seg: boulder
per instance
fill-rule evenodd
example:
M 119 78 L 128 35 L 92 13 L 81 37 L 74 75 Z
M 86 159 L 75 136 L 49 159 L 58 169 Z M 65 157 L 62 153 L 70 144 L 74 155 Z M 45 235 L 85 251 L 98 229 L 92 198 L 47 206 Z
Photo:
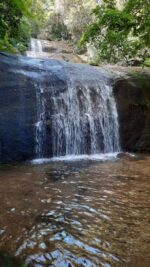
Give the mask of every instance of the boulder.
M 150 152 L 150 73 L 146 72 L 130 72 L 130 74 L 126 75 L 116 81 L 114 87 L 114 91 L 117 103 L 118 113 L 119 115 L 120 133 L 121 144 L 123 151 L 134 152 Z

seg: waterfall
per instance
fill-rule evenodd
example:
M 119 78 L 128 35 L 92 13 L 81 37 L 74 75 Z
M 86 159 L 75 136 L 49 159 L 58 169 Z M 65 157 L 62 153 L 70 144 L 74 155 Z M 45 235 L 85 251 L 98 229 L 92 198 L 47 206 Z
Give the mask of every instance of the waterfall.
M 27 51 L 26 55 L 29 56 L 31 56 L 37 58 L 39 54 L 40 52 L 41 54 L 43 49 L 42 48 L 42 43 L 40 39 L 31 38 L 30 45 L 30 51 Z
M 115 99 L 113 95 L 112 80 L 109 73 L 102 69 L 93 67 L 83 64 L 76 64 L 56 61 L 52 60 L 52 66 L 49 70 L 51 77 L 48 88 L 42 87 L 39 83 L 37 86 L 37 91 L 36 95 L 37 101 L 37 119 L 35 135 L 36 145 L 35 153 L 37 158 L 50 157 L 56 157 L 70 155 L 87 155 L 103 153 L 111 153 L 120 151 L 119 132 L 118 117 Z M 40 40 L 32 39 L 31 42 L 31 49 L 37 55 L 42 52 L 42 45 Z M 66 85 L 64 89 L 59 89 L 59 80 L 57 85 L 53 80 L 53 76 L 64 78 Z M 51 151 L 50 154 L 46 153 L 47 150 Z M 51 146 L 50 149 L 46 148 L 46 146 Z
M 92 68 L 88 68 L 84 71 L 84 67 L 79 64 L 76 73 L 71 73 L 69 67 L 67 70 L 67 90 L 57 96 L 52 97 L 51 124 L 52 133 L 51 137 L 52 141 L 52 152 L 53 156 L 72 155 L 93 154 L 115 152 L 120 150 L 119 137 L 118 115 L 115 100 L 113 95 L 112 86 L 109 78 L 102 75 L 104 74 L 99 75 L 99 81 L 94 69 L 92 74 Z M 74 80 L 79 78 L 81 84 L 77 84 Z M 92 82 L 88 79 L 92 77 Z
M 44 144 L 46 136 L 45 118 L 45 101 L 43 97 L 40 96 L 43 94 L 43 90 L 39 85 L 39 87 L 37 86 L 36 96 L 37 102 L 37 121 L 35 125 L 36 126 L 35 137 L 35 152 L 36 158 L 43 158 L 44 156 L 44 148 L 45 144 Z
M 45 99 L 42 97 L 41 97 L 43 93 L 43 89 L 40 83 L 36 87 L 36 95 L 37 117 L 37 121 L 35 124 L 36 129 L 35 130 L 35 154 L 36 158 L 43 158 L 44 156 L 44 143 L 46 134 L 45 121 Z M 42 53 L 42 41 L 39 39 L 37 39 L 31 38 L 30 45 L 30 51 L 26 52 L 27 56 L 32 56 L 36 58 L 38 58 L 39 53 Z M 39 62 L 39 70 L 41 66 L 41 65 Z

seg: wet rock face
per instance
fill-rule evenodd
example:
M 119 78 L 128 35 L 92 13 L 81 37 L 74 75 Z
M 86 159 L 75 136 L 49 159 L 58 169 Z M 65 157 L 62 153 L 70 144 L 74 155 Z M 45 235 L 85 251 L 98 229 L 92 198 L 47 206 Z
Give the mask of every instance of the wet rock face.
M 54 61 L 47 63 L 41 60 L 34 60 L 24 57 L 9 56 L 0 52 L 0 162 L 3 163 L 19 161 L 29 160 L 34 158 L 35 154 L 35 124 L 37 121 L 37 108 L 36 93 L 37 87 L 42 86 L 46 92 L 46 91 L 50 90 L 50 84 L 53 80 L 53 84 L 57 83 L 60 90 L 64 90 L 64 83 L 62 77 L 58 77 L 57 72 L 61 68 L 59 64 Z
M 146 74 L 135 73 L 137 74 L 131 74 L 127 77 L 119 80 L 115 83 L 114 90 L 116 98 L 118 111 L 119 115 L 120 133 L 121 143 L 123 151 L 144 152 L 150 152 L 150 74 L 146 73 Z
M 32 79 L 27 77 L 24 72 L 24 68 L 20 69 L 20 64 L 23 68 L 23 64 L 15 57 L 9 57 L 0 53 L 0 162 L 4 162 L 17 161 L 24 160 L 32 158 L 34 151 L 34 132 L 35 110 L 35 87 Z

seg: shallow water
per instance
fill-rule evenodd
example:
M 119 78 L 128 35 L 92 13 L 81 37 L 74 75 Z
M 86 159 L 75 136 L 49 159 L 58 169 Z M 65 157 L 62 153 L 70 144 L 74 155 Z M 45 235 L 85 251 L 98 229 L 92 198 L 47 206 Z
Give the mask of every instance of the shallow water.
M 1 183 L 0 190 L 0 250 L 9 252 L 21 258 L 25 261 L 27 266 L 40 267 L 45 266 L 70 267 L 79 266 L 94 267 L 103 266 L 107 267 L 114 266 L 147 267 L 150 266 L 150 259 L 149 255 L 150 247 L 150 227 L 149 223 L 150 199 L 150 187 L 149 183 L 150 175 L 150 156 L 142 156 L 130 157 L 126 155 L 119 159 L 112 159 L 108 161 L 82 161 L 82 160 L 70 162 L 48 162 L 41 165 L 33 165 L 29 164 L 19 165 L 4 165 L 0 167 L 0 179 Z

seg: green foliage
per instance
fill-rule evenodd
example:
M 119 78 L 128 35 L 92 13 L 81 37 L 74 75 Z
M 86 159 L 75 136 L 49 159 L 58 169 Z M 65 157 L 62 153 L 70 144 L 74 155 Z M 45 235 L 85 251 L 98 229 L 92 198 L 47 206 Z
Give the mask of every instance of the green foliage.
M 105 0 L 102 2 L 104 2 L 106 7 L 109 8 L 115 8 L 116 5 L 115 0 Z
M 26 50 L 27 44 L 31 35 L 31 20 L 33 19 L 33 15 L 31 15 L 32 0 L 0 0 L 0 15 L 1 13 L 0 20 L 0 50 L 9 52 L 14 53 L 18 52 L 22 52 Z
M 17 44 L 15 41 L 14 46 L 16 43 L 16 47 L 20 52 L 24 52 L 27 48 L 28 42 L 31 36 L 32 31 L 31 28 L 31 22 L 27 19 L 28 18 L 23 16 L 20 22 L 20 24 L 18 29 L 18 33 Z
M 21 0 L 11 0 L 11 2 L 13 2 L 20 11 L 22 14 L 23 15 L 27 17 L 29 16 L 30 18 L 31 14 L 29 7 L 31 7 L 32 3 L 32 0 L 25 0 L 27 1 Z
M 6 34 L 10 36 L 10 37 L 18 35 L 17 34 L 18 24 L 20 20 L 22 15 L 20 11 L 14 2 L 10 0 L 5 1 L 1 0 L 0 1 L 0 15 L 1 13 L 0 22 L 0 38 L 4 38 Z
M 16 49 L 11 45 L 13 44 L 10 44 L 7 33 L 6 34 L 3 38 L 4 39 L 0 39 L 0 50 L 6 52 L 12 53 L 16 53 L 17 52 Z
M 127 12 L 133 16 L 135 21 L 135 23 L 133 29 L 133 35 L 139 37 L 147 47 L 150 47 L 150 4 L 149 0 L 130 0 L 127 3 L 126 7 L 125 5 L 125 12 Z
M 26 50 L 31 36 L 36 37 L 44 26 L 47 20 L 48 12 L 47 10 L 49 5 L 54 0 L 0 0 L 0 50 L 8 52 L 15 53 L 21 52 L 22 53 Z
M 33 0 L 32 3 L 31 11 L 34 19 L 31 20 L 31 22 L 32 36 L 36 38 L 37 36 L 42 30 L 46 25 L 46 23 L 48 19 L 48 7 L 52 0 Z
M 83 46 L 87 43 L 94 44 L 98 51 L 100 56 L 100 60 L 116 63 L 121 60 L 125 61 L 127 64 L 131 58 L 138 57 L 140 58 L 143 57 L 143 62 L 148 55 L 148 51 L 150 44 L 150 8 L 148 0 L 129 0 L 122 10 L 119 10 L 116 6 L 114 1 L 105 0 L 103 5 L 97 7 L 92 11 L 95 16 L 95 20 L 87 29 L 83 35 L 80 41 L 79 46 Z
M 150 58 L 149 58 L 145 60 L 144 65 L 148 67 L 150 67 Z
M 70 38 L 67 27 L 64 23 L 61 17 L 62 16 L 56 15 L 58 14 L 53 13 L 50 17 L 47 24 L 48 24 L 49 34 L 48 39 L 55 40 L 59 40 L 63 39 L 66 40 Z
M 47 25 L 46 30 L 48 34 L 48 39 L 54 39 L 52 38 L 63 39 L 71 39 L 75 46 L 81 37 L 87 26 L 92 20 L 93 16 L 91 13 L 92 9 L 96 6 L 96 1 L 94 0 L 54 0 L 54 3 L 52 3 L 52 9 L 50 13 L 49 14 L 49 18 L 47 22 Z

